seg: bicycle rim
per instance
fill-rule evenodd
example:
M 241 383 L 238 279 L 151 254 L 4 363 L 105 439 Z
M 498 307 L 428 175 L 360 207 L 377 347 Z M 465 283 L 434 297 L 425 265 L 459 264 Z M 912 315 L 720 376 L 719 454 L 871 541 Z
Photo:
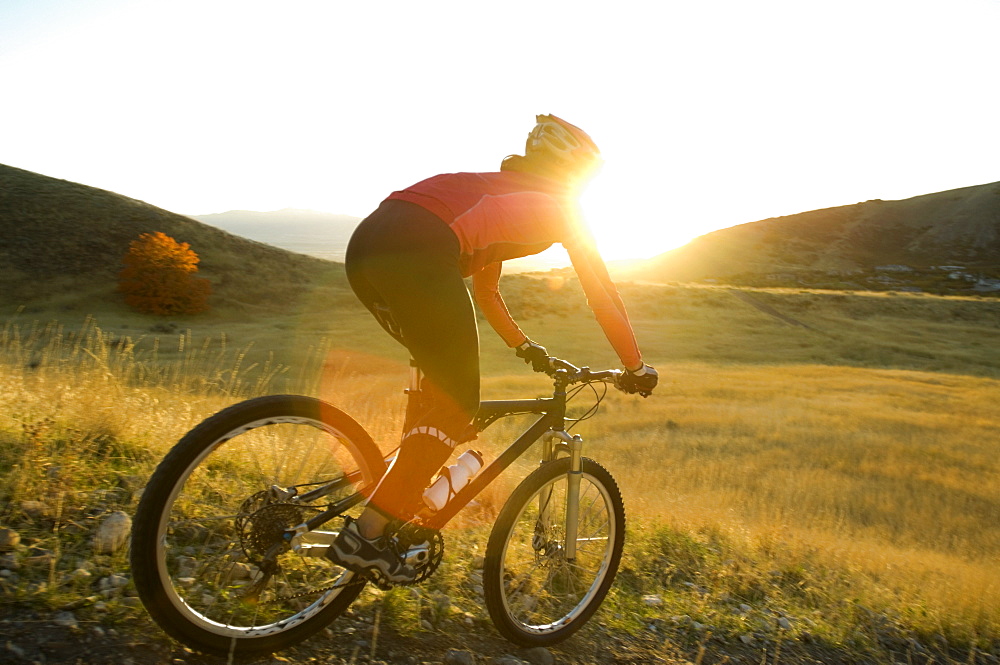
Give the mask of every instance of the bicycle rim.
M 156 526 L 154 557 L 158 581 L 170 609 L 153 613 L 169 632 L 197 648 L 209 650 L 268 651 L 299 641 L 329 622 L 358 594 L 361 582 L 322 556 L 322 547 L 335 539 L 339 521 L 305 535 L 305 547 L 296 552 L 287 547 L 282 535 L 337 500 L 373 483 L 383 467 L 373 444 L 343 430 L 359 426 L 343 414 L 322 414 L 315 400 L 294 397 L 289 403 L 293 408 L 267 408 L 278 415 L 249 408 L 212 424 L 212 418 L 187 436 L 188 460 L 165 458 L 165 475 L 172 476 Z M 311 501 L 295 501 L 293 497 L 339 481 L 337 488 Z
M 616 572 L 623 542 L 624 512 L 617 486 L 604 469 L 591 460 L 585 460 L 579 491 L 579 522 L 575 557 L 571 560 L 566 553 L 566 501 L 568 485 L 569 460 L 561 460 L 536 471 L 515 492 L 498 521 L 498 539 L 503 538 L 498 560 L 487 573 L 495 578 L 488 581 L 492 591 L 491 613 L 503 633 L 515 642 L 527 645 L 552 644 L 566 638 L 589 618 L 604 598 Z

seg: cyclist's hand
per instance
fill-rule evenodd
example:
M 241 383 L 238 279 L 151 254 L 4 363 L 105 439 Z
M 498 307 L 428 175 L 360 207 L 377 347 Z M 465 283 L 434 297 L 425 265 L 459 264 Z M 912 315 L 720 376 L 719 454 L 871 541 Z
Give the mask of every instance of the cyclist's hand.
M 531 364 L 534 372 L 547 372 L 550 367 L 549 359 L 546 348 L 530 340 L 527 340 L 516 348 L 516 355 L 524 360 L 525 364 Z
M 643 365 L 643 367 L 635 371 L 627 370 L 622 374 L 618 381 L 618 386 L 625 392 L 631 394 L 637 393 L 645 397 L 651 394 L 658 381 L 658 375 L 655 369 L 648 365 Z

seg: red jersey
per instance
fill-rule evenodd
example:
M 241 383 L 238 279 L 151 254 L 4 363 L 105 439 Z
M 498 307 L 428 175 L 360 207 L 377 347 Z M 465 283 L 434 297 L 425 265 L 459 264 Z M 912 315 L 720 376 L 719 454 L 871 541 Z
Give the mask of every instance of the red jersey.
M 410 201 L 430 211 L 450 225 L 460 243 L 460 266 L 464 277 L 472 276 L 474 298 L 487 320 L 510 348 L 522 344 L 527 338 L 509 314 L 498 289 L 502 261 L 536 254 L 559 242 L 566 248 L 592 311 L 625 367 L 641 367 L 642 360 L 624 305 L 580 213 L 578 204 L 568 190 L 557 181 L 521 172 L 505 171 L 489 173 L 459 173 L 438 175 L 391 194 L 388 199 Z

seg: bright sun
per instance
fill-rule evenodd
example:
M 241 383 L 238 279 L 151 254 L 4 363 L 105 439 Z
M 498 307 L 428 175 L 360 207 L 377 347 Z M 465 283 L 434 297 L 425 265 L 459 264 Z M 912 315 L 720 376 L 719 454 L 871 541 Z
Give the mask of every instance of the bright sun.
M 635 184 L 613 177 L 606 177 L 615 174 L 601 173 L 588 186 L 581 196 L 580 201 L 585 216 L 598 245 L 602 256 L 606 261 L 649 258 L 683 245 L 701 233 L 696 230 L 672 220 L 662 198 L 653 195 L 637 196 Z

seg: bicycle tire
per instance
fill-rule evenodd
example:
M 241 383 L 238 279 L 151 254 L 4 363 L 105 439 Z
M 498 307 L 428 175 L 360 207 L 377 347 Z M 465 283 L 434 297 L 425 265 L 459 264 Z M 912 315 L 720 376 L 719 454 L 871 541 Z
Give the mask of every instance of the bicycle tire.
M 565 640 L 582 627 L 602 603 L 616 575 L 624 544 L 625 513 L 620 491 L 611 474 L 594 460 L 583 458 L 581 472 L 579 524 L 576 559 L 567 561 L 561 541 L 565 533 L 565 495 L 571 460 L 562 458 L 542 465 L 521 482 L 500 511 L 487 545 L 483 574 L 486 605 L 494 624 L 502 635 L 514 643 L 528 647 L 549 646 Z M 557 507 L 545 524 L 541 518 L 542 497 L 549 491 L 547 505 Z
M 325 627 L 350 605 L 363 588 L 364 581 L 314 552 L 310 558 L 286 548 L 268 574 L 267 550 L 281 543 L 284 530 L 299 524 L 338 497 L 356 492 L 361 487 L 371 486 L 385 473 L 385 463 L 368 433 L 347 414 L 320 400 L 304 396 L 278 395 L 251 399 L 219 411 L 188 432 L 161 461 L 146 487 L 135 514 L 130 559 L 137 592 L 149 614 L 166 633 L 195 650 L 212 654 L 249 656 L 266 654 L 299 643 Z M 305 491 L 349 474 L 356 471 L 357 482 L 349 483 L 333 497 L 322 497 L 307 505 L 291 503 L 283 490 Z M 328 543 L 336 533 L 313 531 L 312 536 Z

